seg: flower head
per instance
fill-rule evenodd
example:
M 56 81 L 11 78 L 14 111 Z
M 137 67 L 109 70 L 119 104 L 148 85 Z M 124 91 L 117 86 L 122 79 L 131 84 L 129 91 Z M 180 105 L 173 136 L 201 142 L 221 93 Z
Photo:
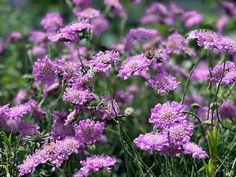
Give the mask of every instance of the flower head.
M 157 73 L 155 76 L 148 80 L 148 82 L 150 86 L 151 87 L 155 89 L 158 93 L 158 94 L 163 95 L 169 92 L 170 91 L 174 90 L 178 87 L 179 83 L 176 78 L 166 73 Z
M 89 171 L 100 171 L 98 170 L 103 169 L 107 171 L 108 172 L 110 172 L 112 166 L 114 166 L 116 162 L 116 159 L 109 156 L 100 156 L 92 155 L 94 156 L 87 157 L 86 160 L 80 161 L 82 168 L 73 176 L 76 177 L 83 177 L 88 175 Z
M 97 140 L 101 138 L 103 131 L 104 127 L 104 123 L 96 121 L 98 122 L 88 119 L 85 120 L 81 120 L 78 125 L 77 123 L 74 127 L 75 132 L 75 136 L 81 144 L 92 144 L 96 142 Z
M 129 78 L 130 76 L 135 75 L 140 75 L 142 71 L 146 71 L 148 70 L 151 63 L 151 60 L 147 59 L 145 55 L 143 54 L 139 55 L 133 56 L 127 58 L 122 64 L 119 70 L 119 74 L 118 75 L 119 77 L 123 77 L 125 80 Z
M 159 133 L 145 133 L 147 134 L 142 134 L 134 140 L 135 145 L 139 147 L 139 148 L 143 150 L 152 152 L 155 151 L 161 151 L 163 147 L 168 145 L 168 139 L 166 137 Z
M 231 119 L 236 116 L 236 107 L 233 102 L 234 101 L 228 100 L 230 101 L 226 101 L 221 104 L 219 108 L 219 113 L 221 118 L 229 118 Z
M 193 158 L 204 159 L 208 158 L 208 156 L 206 152 L 200 147 L 196 144 L 191 142 L 189 142 L 183 145 L 184 153 L 187 154 L 192 154 L 192 156 Z
M 59 13 L 49 13 L 42 19 L 41 24 L 46 31 L 55 31 L 59 28 L 63 26 L 63 20 L 60 15 Z
M 104 52 L 100 51 L 100 52 L 96 54 L 96 55 L 92 57 L 92 59 L 89 64 L 93 71 L 96 72 L 101 71 L 99 72 L 107 73 L 111 67 L 113 63 L 117 63 L 119 60 L 119 53 L 114 51 L 106 51 Z
M 185 120 L 186 118 L 186 116 L 181 112 L 184 110 L 184 106 L 176 102 L 167 102 L 163 104 L 158 104 L 152 109 L 151 110 L 151 117 L 149 118 L 149 122 L 155 124 L 155 127 L 158 128 L 163 128 L 168 127 L 174 124 L 176 123 L 174 122 Z

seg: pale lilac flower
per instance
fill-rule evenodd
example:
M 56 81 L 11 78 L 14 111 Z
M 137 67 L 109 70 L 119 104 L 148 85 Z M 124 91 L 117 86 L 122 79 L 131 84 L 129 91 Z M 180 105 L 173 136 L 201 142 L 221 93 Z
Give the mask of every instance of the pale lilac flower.
M 206 62 L 204 61 L 200 61 L 195 69 L 192 74 L 192 79 L 200 81 L 207 81 L 209 78 L 209 69 Z
M 9 104 L 7 104 L 0 107 L 0 119 L 6 119 L 8 117 L 10 110 Z
M 120 109 L 115 99 L 113 99 L 107 96 L 106 96 L 102 98 L 103 104 L 102 106 L 98 107 L 98 110 L 97 108 L 96 112 L 98 115 L 102 120 L 106 119 L 110 119 L 115 118 L 119 115 L 120 111 Z
M 234 53 L 236 50 L 236 42 L 228 37 L 222 36 L 221 34 L 206 30 L 193 30 L 195 31 L 191 31 L 188 35 L 188 40 L 192 39 L 196 39 L 197 42 L 199 46 L 204 48 L 223 53 Z
M 109 25 L 108 22 L 104 17 L 100 16 L 100 17 L 95 18 L 91 20 L 92 30 L 91 29 L 92 34 L 97 35 L 95 36 L 100 36 L 102 33 L 106 31 Z
M 214 84 L 218 83 L 221 79 L 223 77 L 224 79 L 224 77 L 227 73 L 236 69 L 236 67 L 234 63 L 229 61 L 226 61 L 224 65 L 224 63 L 218 64 L 212 69 L 210 71 L 210 80 L 212 84 Z M 224 72 L 224 76 L 223 74 Z M 227 81 L 226 79 L 225 81 Z
M 235 69 L 226 73 L 222 80 L 222 85 L 227 86 L 227 85 L 236 84 L 236 68 L 233 68 Z
M 84 9 L 90 7 L 92 3 L 92 0 L 73 0 L 73 3 L 79 7 L 81 8 L 79 9 Z
M 204 159 L 208 158 L 208 156 L 206 152 L 200 147 L 196 144 L 192 142 L 189 142 L 183 145 L 184 153 L 187 154 L 191 154 L 193 158 Z
M 63 20 L 60 15 L 59 13 L 49 13 L 41 20 L 41 24 L 46 31 L 55 31 L 61 27 L 63 26 Z
M 46 53 L 46 48 L 45 47 L 41 45 L 42 46 L 34 46 L 31 50 L 31 55 L 34 57 L 43 57 Z
M 86 160 L 80 161 L 80 163 L 82 167 L 74 176 L 75 177 L 83 177 L 87 176 L 90 171 L 96 171 L 96 172 L 102 169 L 107 170 L 105 171 L 109 172 L 111 171 L 111 167 L 115 165 L 116 161 L 116 159 L 106 155 L 107 156 L 100 156 L 92 155 L 94 156 L 87 157 Z
M 182 113 L 184 110 L 184 106 L 176 102 L 167 102 L 163 104 L 158 104 L 153 108 L 151 110 L 151 117 L 149 118 L 149 122 L 155 124 L 155 127 L 158 128 L 163 128 L 168 127 L 176 123 L 177 122 L 182 121 L 186 119 L 186 116 Z
M 151 63 L 151 60 L 147 59 L 145 55 L 143 54 L 139 54 L 141 55 L 132 56 L 128 57 L 122 64 L 119 69 L 119 73 L 118 75 L 119 77 L 123 77 L 125 80 L 132 76 L 133 75 L 140 75 L 142 71 L 146 71 L 148 70 Z
M 124 39 L 126 47 L 128 50 L 132 50 L 134 46 L 134 43 L 137 42 L 141 42 L 146 41 L 152 39 L 157 36 L 157 31 L 154 29 L 138 28 L 136 29 L 131 29 L 125 37 Z
M 14 119 L 19 120 L 24 116 L 30 113 L 32 109 L 31 105 L 30 105 L 27 103 L 26 103 L 22 105 L 18 105 L 14 107 L 11 107 L 10 110 L 9 114 L 7 115 L 9 119 Z
M 167 137 L 159 133 L 148 133 L 144 134 L 140 134 L 137 138 L 135 138 L 134 142 L 136 146 L 143 150 L 151 152 L 157 151 L 161 151 L 163 147 L 164 147 L 168 145 L 168 141 Z
M 201 23 L 203 17 L 202 16 L 200 13 L 194 10 L 192 11 L 188 11 L 183 13 L 182 17 L 182 21 L 184 22 L 186 27 L 189 28 L 193 26 L 198 25 Z
M 22 33 L 20 32 L 15 31 L 17 32 L 12 32 L 7 36 L 7 40 L 8 42 L 12 42 L 20 40 L 22 37 Z
M 168 142 L 171 144 L 178 146 L 178 145 L 182 145 L 189 142 L 190 140 L 190 138 L 193 133 L 193 123 L 191 123 L 187 121 L 183 121 L 179 123 L 176 123 L 166 129 L 163 130 L 163 134 L 167 136 L 168 138 Z
M 96 122 L 90 119 L 85 119 L 87 120 L 82 120 L 77 124 L 74 125 L 75 136 L 80 143 L 83 144 L 93 144 L 98 140 L 101 138 L 103 131 L 105 127 L 103 126 L 105 126 L 103 122 L 99 122 L 99 121 Z
M 173 91 L 174 90 L 178 87 L 179 83 L 176 78 L 167 73 L 157 73 L 155 76 L 151 77 L 152 78 L 148 80 L 148 82 L 150 86 L 151 87 L 156 90 L 158 94 L 163 95 L 169 92 L 169 91 Z
M 125 16 L 127 16 L 124 10 L 122 5 L 120 4 L 119 0 L 104 0 L 104 4 L 111 9 L 111 11 L 113 14 L 114 15 L 120 16 L 122 18 L 128 18 Z
M 94 98 L 92 94 L 87 90 L 82 88 L 79 89 L 71 87 L 72 88 L 66 88 L 63 98 L 64 102 L 69 102 L 70 100 L 70 102 L 79 106 L 83 106 L 88 103 L 92 101 Z
M 36 81 L 41 81 L 43 84 L 48 83 L 46 84 L 54 82 L 56 78 L 55 67 L 54 63 L 46 56 L 45 58 L 41 59 L 39 59 L 34 63 L 33 68 L 33 76 Z
M 44 42 L 47 37 L 47 34 L 43 32 L 39 31 L 34 31 L 30 32 L 30 34 L 29 41 L 34 43 L 39 44 L 43 42 Z
M 221 31 L 222 33 L 228 21 L 228 17 L 224 15 L 222 15 L 217 22 L 216 27 L 217 31 L 221 33 Z
M 110 69 L 112 66 L 112 64 L 116 64 L 119 60 L 119 53 L 114 51 L 106 51 L 104 52 L 100 51 L 100 52 L 93 56 L 91 60 L 90 59 L 90 64 L 89 64 L 93 71 L 94 72 L 100 72 L 107 73 Z
M 219 4 L 219 8 L 225 11 L 226 14 L 230 17 L 235 18 L 236 16 L 236 11 L 235 13 L 236 8 L 235 4 L 232 2 L 227 1 L 223 1 Z
M 90 8 L 87 8 L 81 11 L 78 11 L 76 14 L 77 17 L 82 20 L 83 19 L 92 19 L 100 16 L 101 15 L 99 10 L 93 9 L 95 8 L 88 7 Z
M 21 104 L 24 100 L 25 102 L 25 100 L 27 96 L 27 91 L 23 89 L 19 90 L 16 96 L 13 101 L 15 105 Z
M 234 101 L 228 100 L 230 101 L 226 101 L 221 104 L 219 108 L 219 112 L 220 118 L 229 118 L 231 119 L 236 116 L 236 107 L 233 102 Z
M 160 3 L 154 2 L 156 3 L 153 3 L 150 7 L 146 9 L 146 13 L 149 14 L 153 14 L 166 15 L 168 14 L 168 10 L 166 6 Z
M 40 133 L 39 132 L 39 126 L 34 124 L 29 123 L 24 121 L 22 121 L 21 123 L 20 121 L 19 128 L 19 133 L 20 137 L 30 136 L 36 134 Z
M 76 134 L 75 133 L 73 126 L 75 125 L 71 124 L 65 125 L 67 118 L 67 113 L 63 112 L 54 112 L 53 115 L 53 122 L 52 126 L 51 135 L 54 139 L 55 140 L 61 140 L 65 138 L 66 137 L 72 137 Z
M 78 35 L 78 33 L 82 33 L 86 31 L 89 32 L 90 32 L 92 27 L 90 23 L 88 21 L 84 20 L 72 24 L 60 29 L 59 32 L 59 33 L 51 35 L 48 39 L 53 42 L 63 41 L 74 42 L 78 42 L 80 39 Z

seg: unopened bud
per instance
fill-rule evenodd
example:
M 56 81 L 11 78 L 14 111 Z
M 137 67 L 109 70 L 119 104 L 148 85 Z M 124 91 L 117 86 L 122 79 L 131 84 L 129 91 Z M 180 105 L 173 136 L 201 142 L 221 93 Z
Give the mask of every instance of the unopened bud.
M 124 112 L 125 116 L 129 116 L 133 115 L 134 112 L 134 108 L 130 107 L 127 107 Z

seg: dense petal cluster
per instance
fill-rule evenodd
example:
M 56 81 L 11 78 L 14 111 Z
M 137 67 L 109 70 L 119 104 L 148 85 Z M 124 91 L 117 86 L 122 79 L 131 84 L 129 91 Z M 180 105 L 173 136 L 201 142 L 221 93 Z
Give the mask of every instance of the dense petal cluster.
M 94 143 L 101 138 L 104 128 L 104 123 L 98 121 L 96 122 L 90 119 L 85 119 L 87 120 L 82 120 L 78 123 L 80 124 L 75 124 L 74 127 L 75 132 L 75 136 L 81 144 L 92 144 Z
M 155 151 L 161 151 L 164 147 L 168 145 L 168 140 L 167 136 L 165 136 L 159 133 L 145 133 L 147 134 L 142 134 L 138 136 L 140 137 L 135 138 L 134 142 L 136 145 L 138 147 L 143 150 L 152 152 Z
M 192 74 L 192 79 L 200 81 L 207 81 L 209 78 L 210 73 L 209 75 L 209 69 L 206 62 L 204 61 L 200 61 L 195 69 Z
M 197 42 L 200 47 L 203 47 L 207 49 L 214 50 L 215 50 L 222 53 L 235 53 L 236 49 L 236 42 L 228 37 L 222 36 L 221 34 L 206 30 L 193 30 L 195 31 L 191 31 L 188 35 L 188 39 L 196 39 Z
M 236 107 L 233 102 L 234 101 L 229 100 L 224 102 L 220 105 L 219 110 L 220 119 L 221 118 L 229 118 L 231 119 L 236 116 Z
M 150 86 L 151 87 L 155 89 L 158 93 L 158 94 L 163 95 L 170 91 L 174 90 L 178 87 L 179 83 L 178 81 L 177 83 L 177 79 L 169 74 L 165 73 L 157 73 L 154 77 L 150 77 L 152 78 L 148 80 L 148 82 Z
M 140 42 L 152 39 L 157 36 L 157 31 L 154 29 L 138 28 L 136 29 L 131 29 L 127 35 L 126 34 L 124 41 L 125 39 L 125 44 L 128 50 L 132 50 L 134 46 L 134 42 Z
M 63 26 L 63 20 L 60 15 L 59 13 L 50 13 L 48 14 L 42 19 L 41 24 L 46 31 L 55 31 L 59 28 Z
M 78 35 L 80 33 L 86 32 L 90 32 L 92 27 L 90 23 L 87 21 L 80 21 L 67 26 L 59 30 L 60 31 L 56 34 L 51 35 L 48 39 L 52 42 L 64 41 L 73 42 L 78 42 L 80 39 Z
M 71 87 L 72 88 L 66 88 L 63 98 L 64 102 L 69 102 L 70 100 L 70 102 L 79 106 L 83 106 L 88 103 L 91 102 L 94 98 L 92 94 L 87 90 L 82 88 L 77 88 L 79 89 L 75 88 Z
M 184 153 L 187 154 L 191 154 L 193 158 L 205 159 L 209 157 L 208 156 L 206 152 L 200 147 L 197 144 L 190 142 L 188 143 L 187 143 L 183 145 Z
M 114 64 L 117 63 L 119 60 L 119 53 L 114 51 L 106 51 L 104 52 L 100 51 L 100 52 L 93 56 L 92 59 L 89 64 L 93 71 L 94 72 L 100 72 L 107 73 L 112 66 L 113 62 Z
M 176 102 L 167 102 L 163 104 L 158 104 L 152 109 L 151 110 L 151 117 L 149 118 L 149 122 L 155 124 L 155 127 L 158 128 L 163 128 L 168 127 L 174 124 L 176 123 L 174 122 L 185 120 L 186 118 L 186 116 L 182 113 L 184 110 L 184 106 Z
M 120 67 L 118 76 L 121 77 L 123 77 L 125 80 L 129 78 L 130 76 L 135 75 L 141 75 L 142 70 L 143 71 L 147 71 L 148 70 L 151 63 L 151 60 L 147 59 L 145 55 L 143 54 L 139 54 L 141 55 L 132 56 L 128 57 L 122 64 Z
M 108 172 L 110 172 L 112 166 L 114 166 L 116 162 L 116 159 L 109 156 L 100 156 L 92 155 L 94 156 L 87 157 L 86 160 L 80 161 L 82 168 L 73 176 L 76 177 L 83 177 L 87 176 L 90 171 L 100 171 L 98 170 L 103 169 L 107 171 Z
M 74 153 L 77 153 L 81 145 L 80 144 L 75 138 L 69 137 L 61 141 L 52 142 L 48 144 L 46 144 L 40 149 L 31 155 L 27 156 L 23 163 L 18 166 L 20 176 L 23 176 L 30 173 L 34 172 L 37 166 L 41 164 L 45 163 L 48 161 L 54 164 L 58 167 L 61 166 L 64 161 L 67 160 L 70 155 Z

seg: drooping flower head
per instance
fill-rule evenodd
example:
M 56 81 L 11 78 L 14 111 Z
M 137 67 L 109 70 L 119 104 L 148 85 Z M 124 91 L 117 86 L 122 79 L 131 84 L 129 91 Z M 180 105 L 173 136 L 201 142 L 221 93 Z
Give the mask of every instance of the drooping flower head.
M 56 78 L 55 67 L 54 63 L 46 56 L 45 58 L 41 59 L 39 59 L 34 63 L 33 68 L 33 76 L 36 81 L 40 81 L 47 84 L 50 83 L 54 82 Z
M 100 52 L 96 54 L 96 55 L 92 57 L 92 59 L 89 64 L 93 71 L 96 72 L 101 71 L 99 72 L 107 73 L 111 67 L 113 63 L 117 63 L 119 60 L 119 53 L 114 51 L 106 51 L 104 52 L 100 51 Z
M 186 39 L 196 39 L 197 42 L 199 46 L 204 48 L 220 52 L 221 53 L 235 53 L 236 47 L 236 42 L 228 37 L 222 36 L 221 34 L 206 30 L 193 30 L 195 31 L 191 31 L 188 35 L 188 38 Z
M 192 11 L 188 11 L 183 13 L 181 19 L 182 17 L 182 20 L 187 28 L 191 28 L 192 26 L 199 25 L 202 21 L 203 18 L 201 14 L 198 12 L 194 10 Z
M 119 74 L 118 75 L 119 77 L 123 77 L 125 80 L 129 78 L 130 76 L 135 75 L 141 75 L 142 70 L 143 71 L 147 71 L 151 63 L 151 60 L 147 59 L 145 55 L 143 54 L 139 54 L 141 55 L 132 56 L 127 58 L 122 64 L 119 70 Z
M 82 168 L 73 176 L 76 177 L 83 177 L 87 176 L 90 171 L 96 171 L 96 172 L 102 169 L 107 170 L 105 171 L 109 172 L 111 171 L 111 167 L 115 165 L 116 161 L 116 159 L 106 155 L 107 156 L 100 156 L 92 155 L 94 156 L 87 157 L 86 160 L 80 161 Z
M 19 133 L 20 137 L 30 136 L 36 134 L 40 133 L 39 132 L 39 126 L 34 124 L 29 123 L 24 121 L 22 121 L 21 123 L 20 121 L 19 128 Z
M 116 15 L 122 18 L 126 18 L 127 15 L 126 14 L 123 7 L 120 3 L 119 0 L 104 0 L 104 4 L 111 9 L 112 14 L 115 15 Z
M 104 128 L 104 123 L 98 121 L 96 122 L 90 119 L 85 119 L 87 120 L 81 120 L 79 123 L 74 126 L 75 134 L 75 136 L 81 144 L 92 144 L 94 143 L 101 138 Z
M 197 144 L 190 142 L 188 143 L 187 143 L 183 145 L 184 153 L 187 154 L 191 154 L 193 158 L 204 159 L 208 158 L 208 156 L 206 152 L 200 147 Z
M 185 120 L 186 118 L 186 116 L 181 112 L 184 110 L 184 106 L 176 102 L 167 102 L 163 104 L 158 104 L 152 109 L 151 110 L 151 117 L 149 118 L 149 122 L 155 124 L 155 127 L 158 128 L 163 128 L 168 127 L 174 124 L 176 123 L 174 122 Z
M 108 21 L 102 16 L 95 18 L 91 20 L 92 29 L 91 31 L 93 35 L 99 36 L 106 31 L 109 26 Z
M 159 133 L 145 133 L 147 134 L 142 134 L 134 140 L 135 145 L 141 149 L 147 151 L 152 152 L 157 151 L 161 151 L 163 147 L 168 145 L 168 141 L 167 137 Z
M 178 87 L 179 83 L 178 81 L 177 83 L 177 79 L 169 74 L 165 73 L 157 73 L 154 77 L 150 77 L 152 78 L 148 80 L 149 85 L 159 93 L 157 94 L 163 95 L 169 92 L 170 91 L 174 90 Z
M 55 31 L 61 27 L 63 26 L 63 20 L 60 15 L 61 14 L 57 13 L 53 12 L 55 13 L 49 13 L 42 19 L 41 24 L 46 31 Z

